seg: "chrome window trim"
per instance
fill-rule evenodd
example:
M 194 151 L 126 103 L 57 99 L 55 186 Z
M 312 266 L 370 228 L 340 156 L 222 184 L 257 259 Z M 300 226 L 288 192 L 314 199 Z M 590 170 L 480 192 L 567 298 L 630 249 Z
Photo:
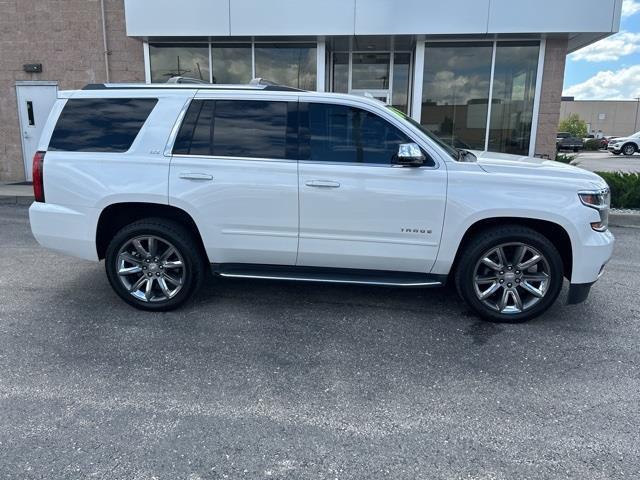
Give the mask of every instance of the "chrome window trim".
M 299 161 L 295 159 L 283 159 L 275 158 L 255 157 L 231 156 L 198 155 L 196 154 L 174 154 L 171 156 L 178 158 L 187 158 L 216 160 L 220 160 L 249 161 L 272 162 L 279 163 L 295 163 Z

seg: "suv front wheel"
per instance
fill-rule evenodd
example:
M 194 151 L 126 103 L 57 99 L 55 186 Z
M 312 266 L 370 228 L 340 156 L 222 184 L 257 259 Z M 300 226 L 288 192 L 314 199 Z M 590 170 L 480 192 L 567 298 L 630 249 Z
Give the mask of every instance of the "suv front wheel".
M 563 283 L 563 266 L 561 257 L 554 245 L 544 236 L 529 228 L 515 225 L 495 228 L 480 233 L 466 245 L 455 273 L 455 284 L 460 295 L 472 309 L 484 319 L 496 322 L 523 322 L 538 316 L 547 310 L 557 299 Z
M 190 298 L 198 289 L 204 276 L 204 262 L 197 244 L 190 233 L 181 224 L 167 220 L 150 218 L 133 223 L 121 229 L 110 242 L 105 257 L 106 272 L 111 285 L 117 294 L 126 302 L 139 309 L 154 311 L 167 311 L 178 307 Z
M 635 154 L 636 150 L 635 144 L 629 143 L 623 146 L 621 150 L 624 155 L 626 156 L 630 156 Z

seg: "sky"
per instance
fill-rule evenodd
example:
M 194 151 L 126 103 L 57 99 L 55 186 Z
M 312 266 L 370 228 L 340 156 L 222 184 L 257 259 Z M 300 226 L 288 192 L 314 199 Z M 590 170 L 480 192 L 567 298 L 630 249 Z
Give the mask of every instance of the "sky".
M 575 52 L 568 56 L 565 77 L 563 95 L 582 100 L 596 99 L 600 100 L 613 99 L 634 99 L 640 97 L 640 0 L 624 0 L 621 25 L 619 33 Z

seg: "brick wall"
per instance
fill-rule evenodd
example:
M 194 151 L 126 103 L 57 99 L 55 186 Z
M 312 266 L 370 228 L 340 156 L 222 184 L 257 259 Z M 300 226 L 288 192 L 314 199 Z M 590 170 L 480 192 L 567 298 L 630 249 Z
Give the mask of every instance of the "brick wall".
M 555 159 L 556 149 L 556 139 L 560 113 L 561 100 L 567 51 L 567 39 L 547 39 L 542 83 L 536 145 L 535 151 L 536 155 L 545 155 L 551 159 Z
M 15 80 L 47 80 L 58 81 L 60 89 L 80 88 L 88 83 L 102 82 L 106 80 L 103 46 L 100 0 L 0 0 L 0 181 L 24 181 L 24 172 L 18 115 L 16 101 Z M 112 81 L 144 81 L 144 68 L 142 44 L 139 40 L 126 38 L 124 22 L 124 0 L 105 0 L 108 40 L 109 48 L 113 51 L 110 56 Z M 29 74 L 22 71 L 24 63 L 43 63 L 43 73 Z

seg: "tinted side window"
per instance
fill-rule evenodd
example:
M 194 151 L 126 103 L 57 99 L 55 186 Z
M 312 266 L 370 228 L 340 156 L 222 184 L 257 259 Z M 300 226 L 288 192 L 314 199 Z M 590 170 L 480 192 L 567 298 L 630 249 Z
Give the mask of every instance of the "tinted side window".
M 310 149 L 309 158 L 316 161 L 331 162 L 351 162 L 375 164 L 390 164 L 393 156 L 397 154 L 399 144 L 413 142 L 407 136 L 387 121 L 372 113 L 353 107 L 339 105 L 308 103 L 309 141 Z
M 296 157 L 295 125 L 293 120 L 298 107 L 295 103 L 251 100 L 196 100 L 191 103 L 177 137 L 173 152 L 179 154 L 239 157 L 285 159 Z
M 111 98 L 107 99 L 69 99 L 66 104 L 58 120 L 49 145 L 49 150 L 77 152 L 125 152 L 130 148 L 149 115 L 157 103 L 157 99 Z

